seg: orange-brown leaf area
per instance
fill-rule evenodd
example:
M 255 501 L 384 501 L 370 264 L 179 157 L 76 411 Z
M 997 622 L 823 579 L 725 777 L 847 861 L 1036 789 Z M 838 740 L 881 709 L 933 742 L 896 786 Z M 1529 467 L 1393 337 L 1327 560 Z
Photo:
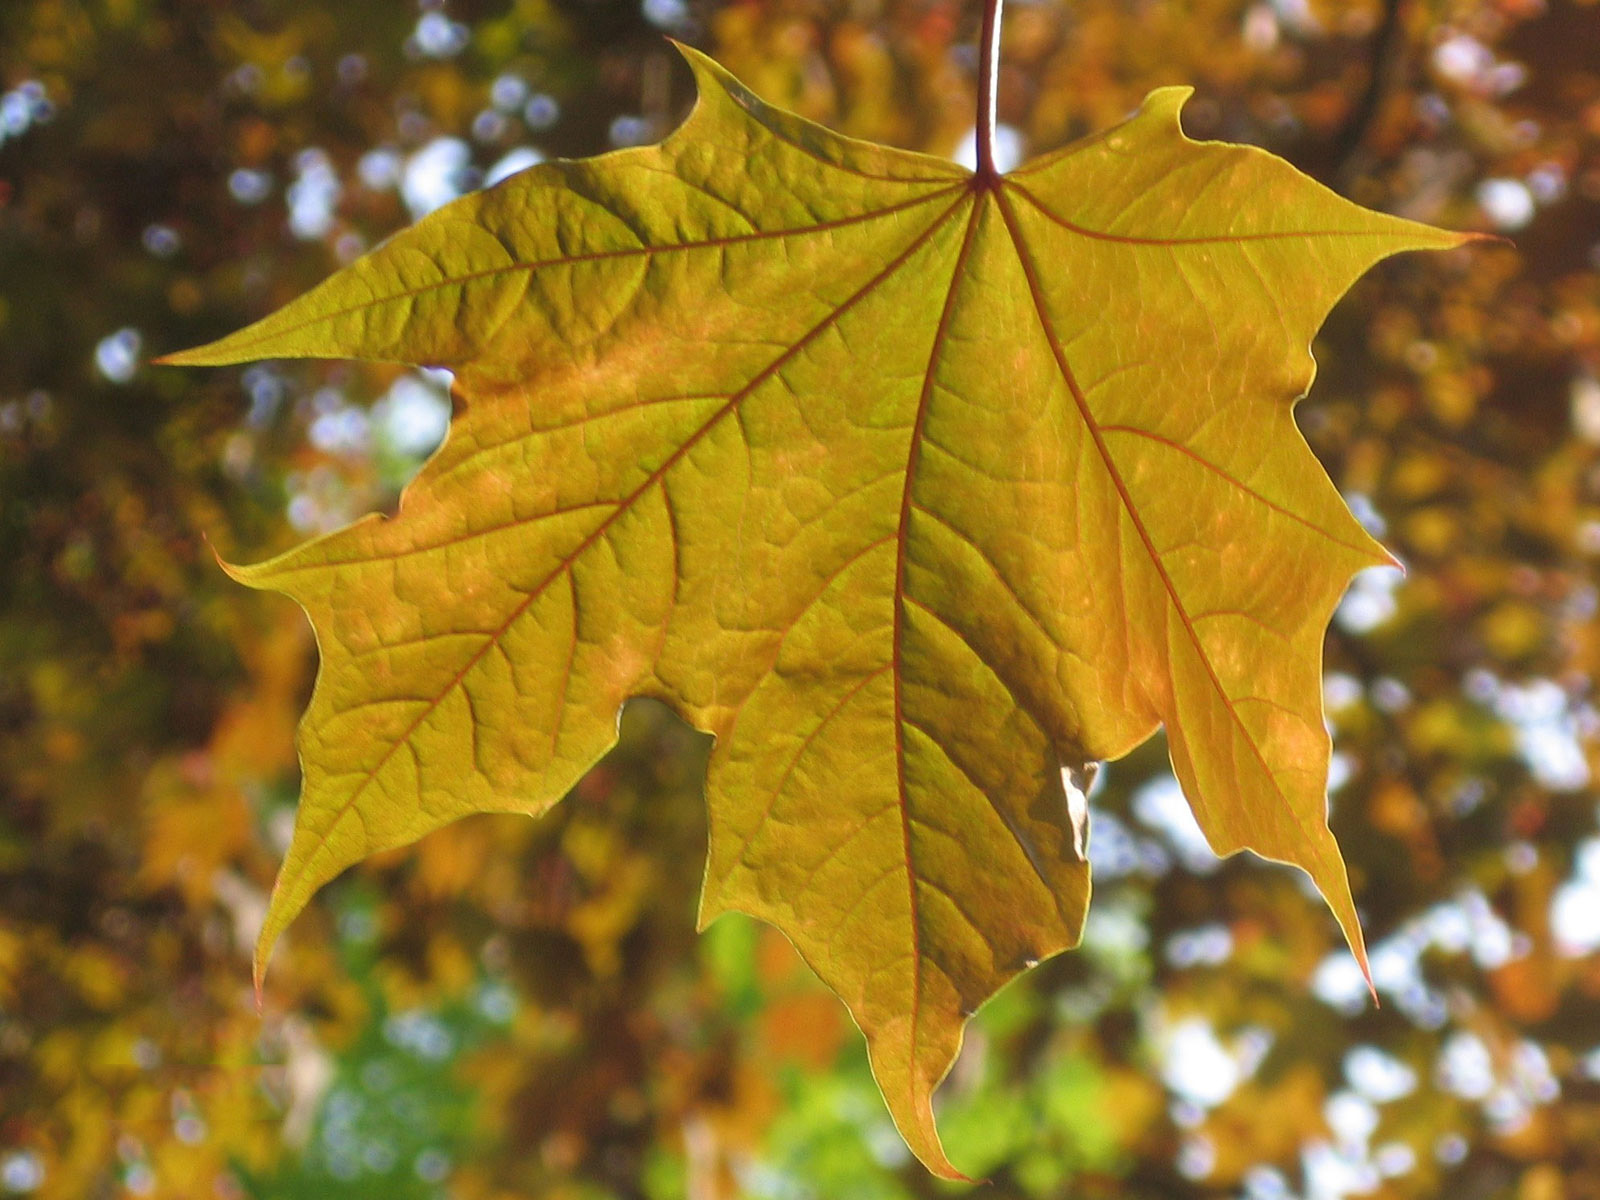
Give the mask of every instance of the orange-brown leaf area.
M 857 1038 L 778 936 L 728 918 L 692 935 L 706 836 L 697 792 L 706 746 L 655 708 L 630 709 L 621 748 L 544 821 L 477 817 L 353 873 L 315 901 L 280 953 L 258 1018 L 247 959 L 297 787 L 290 731 L 311 684 L 310 634 L 288 605 L 239 597 L 211 556 L 249 562 L 393 497 L 440 413 L 437 381 L 370 369 L 271 367 L 206 376 L 144 370 L 141 356 L 214 336 L 285 301 L 428 204 L 523 144 L 555 156 L 659 136 L 679 118 L 691 89 L 642 13 L 593 7 L 321 5 L 82 4 L 19 0 L 0 14 L 0 1017 L 0 1186 L 18 1194 L 550 1196 L 927 1195 L 930 1185 L 891 1140 Z M 1339 1193 L 1579 1196 L 1594 1191 L 1597 852 L 1591 787 L 1600 340 L 1597 9 L 1460 3 L 1390 18 L 1381 5 L 1029 6 L 1008 21 L 1000 116 L 1034 154 L 1117 121 L 1156 84 L 1194 82 L 1188 132 L 1266 145 L 1363 203 L 1441 225 L 1506 232 L 1516 245 L 1385 267 L 1358 287 L 1318 338 L 1319 380 L 1298 420 L 1334 480 L 1408 567 L 1406 580 L 1360 579 L 1329 635 L 1327 707 L 1338 753 L 1333 812 L 1385 1006 L 1372 1011 L 1321 909 L 1283 872 L 1238 859 L 1215 865 L 1178 820 L 1157 748 L 1116 764 L 1093 799 L 1098 907 L 1080 952 L 1049 962 L 984 1008 L 946 1088 L 941 1124 L 953 1158 L 1003 1196 Z M 673 31 L 706 46 L 766 98 L 851 134 L 947 154 L 967 132 L 975 13 L 958 7 L 749 5 L 702 11 Z

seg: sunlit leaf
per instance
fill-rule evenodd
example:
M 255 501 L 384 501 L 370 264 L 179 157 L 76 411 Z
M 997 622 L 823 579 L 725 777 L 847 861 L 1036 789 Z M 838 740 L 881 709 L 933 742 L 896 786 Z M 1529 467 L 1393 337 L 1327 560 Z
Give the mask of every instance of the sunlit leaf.
M 1259 150 L 1187 140 L 1178 124 L 1186 89 L 1161 89 L 1125 124 L 994 180 L 932 158 L 851 141 L 765 105 L 709 60 L 687 50 L 702 96 L 688 122 L 661 145 L 538 167 L 446 207 L 265 321 L 171 363 L 217 364 L 280 356 L 358 357 L 448 367 L 456 373 L 456 421 L 392 520 L 374 517 L 235 575 L 299 600 L 316 627 L 324 663 L 300 739 L 306 781 L 295 835 L 261 939 L 261 957 L 317 888 L 350 864 L 473 812 L 547 810 L 614 742 L 618 708 L 629 696 L 658 696 L 717 739 L 707 779 L 712 834 L 701 921 L 735 908 L 777 924 L 847 1005 L 868 1038 L 875 1075 L 905 1139 L 932 1170 L 953 1175 L 934 1128 L 930 1096 L 956 1054 L 966 1016 L 1016 973 L 1077 940 L 1089 894 L 1080 768 L 1125 753 L 1165 724 L 1182 789 L 1218 853 L 1248 848 L 1309 871 L 1361 955 L 1352 895 L 1324 814 L 1328 752 L 1319 685 L 1322 630 L 1351 574 L 1388 558 L 1352 517 L 1296 431 L 1290 409 L 1314 374 L 1308 342 L 1333 303 L 1376 260 L 1405 249 L 1451 247 L 1463 238 L 1357 208 Z

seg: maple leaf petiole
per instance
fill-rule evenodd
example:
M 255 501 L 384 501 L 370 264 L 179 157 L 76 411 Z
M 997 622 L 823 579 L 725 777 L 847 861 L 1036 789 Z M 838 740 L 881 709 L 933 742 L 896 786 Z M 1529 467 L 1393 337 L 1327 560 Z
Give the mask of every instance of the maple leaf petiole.
M 991 187 L 998 183 L 999 173 L 995 167 L 993 149 L 996 118 L 1000 36 L 1003 0 L 983 0 L 977 104 L 976 139 L 976 178 L 981 186 Z

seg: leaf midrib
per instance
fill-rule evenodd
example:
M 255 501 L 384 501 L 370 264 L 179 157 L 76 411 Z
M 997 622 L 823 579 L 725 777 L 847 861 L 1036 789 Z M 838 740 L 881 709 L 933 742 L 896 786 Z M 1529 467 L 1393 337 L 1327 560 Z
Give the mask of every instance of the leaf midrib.
M 1035 266 L 1006 195 L 1008 188 L 1022 189 L 1002 181 L 995 193 L 1014 251 L 1023 270 L 1036 316 L 1058 369 L 1124 508 L 1202 665 L 1223 706 L 1282 804 L 1311 844 L 1317 841 L 1304 818 L 1289 800 L 1222 683 L 1172 580 L 1103 436 L 1103 432 L 1079 386 L 1046 309 Z
M 1044 217 L 1069 232 L 1093 240 L 1129 245 L 1168 248 L 1191 246 L 1281 241 L 1295 239 L 1332 239 L 1351 238 L 1384 239 L 1390 235 L 1376 231 L 1325 229 L 1293 230 L 1274 230 L 1249 233 L 1208 234 L 1177 237 L 1161 237 L 1117 234 L 1106 230 L 1097 230 L 1071 221 L 1043 203 L 1025 186 L 1007 179 L 1003 184 L 1004 188 L 1019 195 Z
M 973 185 L 974 200 L 935 331 L 909 440 L 897 530 L 892 643 L 894 734 L 897 792 L 908 895 L 912 980 L 907 1086 L 912 1110 L 917 1108 L 916 1052 L 920 1034 L 922 978 L 920 910 L 917 872 L 913 864 L 910 807 L 906 780 L 905 733 L 902 692 L 906 557 L 910 519 L 914 507 L 912 493 L 920 456 L 924 426 L 934 391 L 935 372 L 949 327 L 966 260 L 971 249 L 988 189 Z
M 415 288 L 398 291 L 311 317 L 303 322 L 261 334 L 247 341 L 228 340 L 228 354 L 245 354 L 262 345 L 293 336 L 308 329 L 391 304 L 413 300 L 445 289 L 455 289 L 498 276 L 589 263 L 731 247 L 828 232 L 887 217 L 936 200 L 968 185 L 959 180 L 905 201 L 864 213 L 803 226 L 702 239 L 697 241 L 660 245 L 650 244 L 510 263 L 450 277 Z

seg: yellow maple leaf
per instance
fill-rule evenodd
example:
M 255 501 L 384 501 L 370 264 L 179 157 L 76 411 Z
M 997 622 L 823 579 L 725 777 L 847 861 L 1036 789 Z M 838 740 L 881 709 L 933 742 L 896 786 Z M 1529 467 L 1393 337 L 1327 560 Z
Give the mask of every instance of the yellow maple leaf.
M 1390 560 L 1353 519 L 1295 428 L 1291 405 L 1312 382 L 1311 337 L 1334 302 L 1375 261 L 1404 249 L 1453 247 L 1467 239 L 1358 208 L 1259 149 L 1189 141 L 1178 126 L 1186 88 L 1159 89 L 1128 122 L 1005 175 L 854 141 L 765 105 L 709 59 L 686 49 L 701 95 L 689 120 L 660 145 L 541 165 L 441 210 L 269 318 L 170 363 L 219 364 L 273 356 L 357 357 L 452 368 L 458 409 L 449 437 L 388 519 L 372 517 L 258 566 L 231 568 L 244 583 L 288 593 L 311 614 L 324 662 L 300 736 L 305 785 L 295 834 L 262 935 L 259 960 L 316 889 L 348 865 L 473 812 L 545 812 L 611 746 L 624 700 L 654 695 L 717 738 L 706 785 L 712 827 L 701 922 L 736 908 L 777 925 L 856 1017 L 892 1116 L 929 1168 L 953 1176 L 935 1130 L 930 1097 L 958 1051 L 964 1020 L 1007 979 L 1077 940 L 1090 894 L 1078 769 L 1125 753 L 1165 724 L 1177 778 L 1217 852 L 1249 848 L 1311 874 L 1361 957 L 1360 927 L 1324 806 L 1329 749 L 1320 694 L 1321 639 L 1332 609 L 1354 571 Z

